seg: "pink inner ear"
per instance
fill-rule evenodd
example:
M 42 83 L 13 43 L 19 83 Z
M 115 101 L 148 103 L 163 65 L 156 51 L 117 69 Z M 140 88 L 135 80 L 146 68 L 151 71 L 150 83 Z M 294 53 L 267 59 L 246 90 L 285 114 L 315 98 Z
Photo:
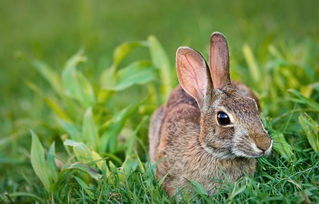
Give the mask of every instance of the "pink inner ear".
M 179 81 L 183 89 L 196 100 L 199 105 L 201 106 L 204 98 L 205 92 L 207 89 L 207 84 L 208 80 L 207 73 L 207 69 L 205 61 L 200 54 L 193 50 L 189 48 L 179 48 L 177 55 L 177 70 Z

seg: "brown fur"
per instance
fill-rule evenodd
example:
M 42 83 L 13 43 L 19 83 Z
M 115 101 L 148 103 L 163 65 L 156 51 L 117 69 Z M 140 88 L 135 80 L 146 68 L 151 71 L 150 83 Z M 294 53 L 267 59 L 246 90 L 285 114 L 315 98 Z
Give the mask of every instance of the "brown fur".
M 271 140 L 265 131 L 259 117 L 258 102 L 256 97 L 250 89 L 244 85 L 238 82 L 227 82 L 219 81 L 219 85 L 224 84 L 221 88 L 214 89 L 209 77 L 205 77 L 206 68 L 206 64 L 201 62 L 201 56 L 194 51 L 188 48 L 182 48 L 183 52 L 178 52 L 177 56 L 182 55 L 186 58 L 178 57 L 185 62 L 178 64 L 178 70 L 181 66 L 189 72 L 180 72 L 179 79 L 183 76 L 183 81 L 179 81 L 184 87 L 178 86 L 171 94 L 166 104 L 159 108 L 154 114 L 151 120 L 149 133 L 150 147 L 150 160 L 153 162 L 158 161 L 157 176 L 159 179 L 167 175 L 164 184 L 165 188 L 169 195 L 173 195 L 177 188 L 181 188 L 191 180 L 198 182 L 207 190 L 211 193 L 220 185 L 216 180 L 233 181 L 243 175 L 252 175 L 255 171 L 256 162 L 254 158 L 266 154 L 271 148 Z M 224 111 L 231 116 L 232 124 L 228 126 L 223 126 L 218 123 L 216 117 L 218 111 Z M 186 81 L 192 78 L 209 80 L 201 84 L 192 86 L 191 81 Z M 228 69 L 221 71 L 219 67 L 219 73 L 225 74 L 229 74 Z M 219 63 L 228 67 L 228 62 L 219 62 Z M 196 73 L 195 77 L 187 73 Z M 191 93 L 186 93 L 184 89 L 188 90 Z M 220 48 L 224 52 L 229 50 Z M 222 79 L 227 79 L 227 76 L 223 76 Z M 196 68 L 196 72 L 191 71 Z M 220 74 L 215 74 L 216 78 Z M 222 56 L 226 56 L 225 52 Z

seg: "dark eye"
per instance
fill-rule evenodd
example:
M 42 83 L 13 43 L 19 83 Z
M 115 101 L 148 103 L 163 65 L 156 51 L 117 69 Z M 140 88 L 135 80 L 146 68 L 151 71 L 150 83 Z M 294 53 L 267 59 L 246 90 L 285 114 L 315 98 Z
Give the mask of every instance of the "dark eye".
M 223 126 L 228 125 L 230 124 L 230 120 L 229 116 L 224 112 L 220 111 L 217 113 L 217 120 L 219 124 Z

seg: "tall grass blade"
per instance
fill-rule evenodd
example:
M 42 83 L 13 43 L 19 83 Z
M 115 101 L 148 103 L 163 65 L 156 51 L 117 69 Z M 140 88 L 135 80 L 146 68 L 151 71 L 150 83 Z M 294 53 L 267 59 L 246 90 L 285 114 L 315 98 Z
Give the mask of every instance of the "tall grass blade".
M 58 179 L 57 167 L 55 161 L 56 156 L 55 151 L 55 143 L 54 141 L 51 145 L 47 154 L 47 158 L 49 174 L 53 181 L 57 181 Z
M 162 85 L 161 84 L 161 89 L 163 96 L 163 101 L 166 101 L 167 98 L 171 90 L 172 90 L 173 84 L 171 76 L 172 76 L 171 71 L 171 67 L 168 56 L 167 55 L 164 49 L 160 43 L 155 36 L 149 36 L 148 39 L 150 50 L 151 57 L 153 65 L 160 70 L 160 78 Z
M 45 203 L 43 199 L 36 195 L 32 193 L 24 192 L 16 192 L 8 194 L 11 196 L 9 197 L 29 197 L 39 201 L 41 203 Z
M 86 141 L 88 144 L 92 149 L 96 149 L 97 148 L 98 136 L 98 131 L 93 118 L 92 108 L 88 108 L 85 113 L 84 115 L 82 129 L 82 141 Z
M 128 137 L 126 143 L 126 151 L 125 153 L 127 156 L 132 154 L 134 149 L 136 149 L 135 146 L 137 139 L 138 141 L 137 134 L 138 132 L 142 126 L 146 121 L 147 119 L 147 117 L 143 117 L 141 121 L 137 126 L 134 131 L 133 134 Z
M 245 44 L 243 47 L 243 53 L 245 58 L 248 65 L 249 70 L 252 77 L 255 82 L 259 82 L 259 81 L 261 78 L 261 74 L 255 58 L 251 49 L 249 45 Z
M 292 97 L 291 98 L 290 97 L 291 101 L 301 104 L 307 105 L 314 109 L 315 111 L 319 112 L 319 103 L 318 103 L 313 100 L 309 98 L 304 97 L 301 93 L 296 90 L 292 89 L 291 90 L 290 88 L 289 93 L 291 93 Z
M 203 195 L 208 196 L 208 194 L 206 190 L 204 189 L 202 185 L 195 181 L 190 181 L 190 182 L 194 188 L 197 194 L 198 193 L 199 195 Z

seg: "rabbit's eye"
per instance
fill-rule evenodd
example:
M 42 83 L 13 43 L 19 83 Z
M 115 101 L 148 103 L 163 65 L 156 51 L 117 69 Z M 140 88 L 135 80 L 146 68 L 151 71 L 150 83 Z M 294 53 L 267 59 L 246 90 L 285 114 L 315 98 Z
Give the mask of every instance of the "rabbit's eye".
M 217 113 L 217 120 L 219 124 L 224 126 L 225 125 L 229 125 L 230 123 L 230 119 L 228 115 L 224 112 L 221 111 Z

